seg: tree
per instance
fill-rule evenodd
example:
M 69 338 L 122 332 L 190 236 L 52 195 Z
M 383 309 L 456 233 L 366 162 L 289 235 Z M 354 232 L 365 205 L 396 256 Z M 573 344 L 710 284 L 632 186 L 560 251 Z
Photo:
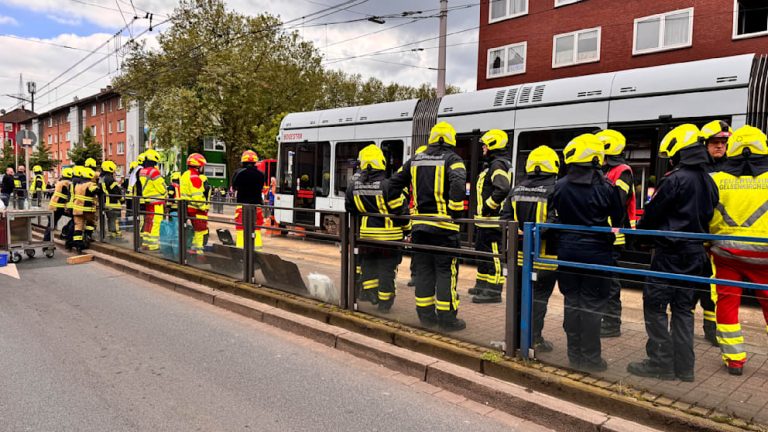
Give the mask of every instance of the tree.
M 46 144 L 45 140 L 42 140 L 35 151 L 30 155 L 30 164 L 33 168 L 36 165 L 40 165 L 44 171 L 49 171 L 59 164 L 61 162 L 58 160 L 52 159 L 52 155 L 50 150 L 50 146 Z
M 92 158 L 97 161 L 97 165 L 101 165 L 103 151 L 101 145 L 94 139 L 90 128 L 85 128 L 80 138 L 80 141 L 76 144 L 68 151 L 69 158 L 75 165 L 83 165 L 88 158 Z
M 2 157 L 0 161 L 2 171 L 0 174 L 5 174 L 5 170 L 9 167 L 16 168 L 15 164 L 15 160 L 14 147 L 9 139 L 4 142 L 2 153 Z

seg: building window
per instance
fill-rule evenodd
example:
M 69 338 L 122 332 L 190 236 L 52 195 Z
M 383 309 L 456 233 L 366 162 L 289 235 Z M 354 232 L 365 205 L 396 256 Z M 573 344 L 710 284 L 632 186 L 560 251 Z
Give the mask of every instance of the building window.
M 108 111 L 111 112 L 113 111 L 113 100 L 110 100 L 108 104 Z
M 108 155 L 111 157 L 113 154 L 113 144 L 111 143 L 109 143 L 108 150 Z
M 593 28 L 565 34 L 555 35 L 553 41 L 553 68 L 585 63 L 598 62 L 600 58 L 601 34 L 601 28 Z
M 579 2 L 583 0 L 555 0 L 555 2 L 554 6 L 557 7 L 566 5 Z
M 112 122 L 110 122 L 112 121 L 108 122 L 108 133 L 111 134 L 112 134 Z
M 525 73 L 526 69 L 527 41 L 520 43 L 489 49 L 488 54 L 487 78 L 494 78 Z
M 66 134 L 66 139 L 67 141 L 71 141 L 71 133 L 69 130 Z
M 118 98 L 117 103 L 117 109 L 122 109 L 123 107 L 122 98 L 120 98 L 122 97 Z
M 734 28 L 733 35 L 734 39 L 768 35 L 768 9 L 764 0 L 734 0 Z
M 48 119 L 48 127 L 52 127 L 53 125 L 53 119 L 54 118 L 50 117 Z
M 96 125 L 92 125 L 94 126 L 91 126 L 91 132 L 93 137 L 96 137 L 97 133 L 97 129 Z
M 84 110 L 82 110 L 82 117 L 84 120 L 87 116 L 87 112 L 84 108 Z
M 103 114 L 105 111 L 105 104 L 106 103 L 102 102 L 101 107 L 101 113 Z
M 92 117 L 97 115 L 97 106 L 95 103 L 92 107 L 91 114 Z
M 117 128 L 118 128 L 117 132 L 120 133 L 125 132 L 125 120 L 119 120 L 117 123 Z
M 204 151 L 219 152 L 226 152 L 226 147 L 224 143 L 212 137 L 205 137 L 204 140 Z
M 117 154 L 119 155 L 123 155 L 125 152 L 125 147 L 124 142 L 118 142 L 117 145 Z
M 52 135 L 50 133 L 48 136 L 48 144 L 52 144 L 53 143 L 52 139 Z
M 490 12 L 489 23 L 495 22 L 528 14 L 528 0 L 490 0 Z
M 666 13 L 635 19 L 633 54 L 641 54 L 688 47 L 692 45 L 693 19 L 693 8 L 689 8 Z
M 213 178 L 226 179 L 226 164 L 207 163 L 205 167 L 205 173 L 209 178 Z

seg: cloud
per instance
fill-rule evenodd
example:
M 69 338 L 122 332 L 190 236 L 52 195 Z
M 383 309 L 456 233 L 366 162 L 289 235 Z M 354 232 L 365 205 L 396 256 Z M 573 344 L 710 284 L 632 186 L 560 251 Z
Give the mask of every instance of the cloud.
M 19 24 L 17 20 L 12 17 L 8 16 L 0 15 L 0 25 L 18 26 Z
M 47 14 L 46 17 L 60 24 L 72 26 L 78 26 L 82 23 L 81 19 L 77 18 L 66 18 L 51 14 Z

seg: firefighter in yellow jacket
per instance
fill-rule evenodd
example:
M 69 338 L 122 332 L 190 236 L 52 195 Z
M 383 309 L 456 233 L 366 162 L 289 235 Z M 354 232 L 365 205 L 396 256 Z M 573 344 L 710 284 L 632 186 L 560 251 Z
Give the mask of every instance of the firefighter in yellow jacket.
M 750 126 L 745 126 L 735 131 L 728 141 L 727 159 L 712 176 L 719 190 L 719 202 L 710 224 L 710 233 L 733 236 L 768 237 L 768 146 L 766 135 L 758 129 Z M 712 255 L 716 278 L 750 282 L 768 285 L 768 244 L 731 240 L 713 241 L 710 251 Z M 733 375 L 742 375 L 746 357 L 744 338 L 738 316 L 743 288 L 719 284 L 716 287 L 716 315 L 717 337 L 722 354 L 722 358 L 729 373 Z M 768 323 L 768 293 L 763 290 L 753 290 L 761 306 L 766 323 Z
M 74 188 L 73 211 L 74 223 L 73 246 L 80 252 L 88 247 L 89 235 L 95 229 L 97 205 L 97 198 L 101 191 L 97 183 L 96 173 L 91 168 L 84 168 L 81 172 L 83 181 Z
M 160 161 L 160 154 L 151 148 L 144 153 L 145 158 L 144 167 L 139 173 L 139 184 L 141 192 L 141 200 L 144 210 L 144 221 L 142 235 L 142 249 L 150 251 L 157 251 L 159 247 L 160 225 L 164 217 L 164 206 L 167 191 L 165 181 L 157 167 Z
M 99 182 L 104 196 L 106 223 L 107 230 L 110 238 L 115 239 L 122 239 L 122 233 L 119 226 L 119 220 L 124 199 L 122 189 L 115 178 L 116 164 L 112 161 L 104 161 L 101 165 L 102 169 Z
M 345 208 L 354 216 L 362 213 L 381 214 L 393 214 L 386 202 L 388 183 L 385 172 L 385 158 L 382 150 L 372 144 L 359 151 L 359 158 L 361 172 L 350 185 L 346 192 Z M 378 305 L 378 311 L 389 312 L 395 300 L 395 279 L 397 267 L 401 260 L 401 253 L 395 249 L 368 248 L 364 247 L 360 250 L 361 257 L 362 289 L 358 299 Z M 393 219 L 388 217 L 370 216 L 362 216 L 359 227 L 360 238 L 376 240 L 399 241 L 403 239 L 403 227 L 407 222 L 403 219 Z M 398 211 L 402 213 L 406 208 L 402 205 Z
M 188 170 L 183 173 L 180 180 L 180 199 L 187 201 L 187 214 L 192 224 L 194 232 L 192 241 L 191 254 L 202 254 L 205 242 L 205 238 L 208 233 L 208 213 L 209 205 L 207 201 L 206 190 L 206 179 L 203 174 L 204 168 L 207 163 L 206 159 L 200 153 L 193 153 L 187 159 L 187 164 Z
M 32 200 L 33 205 L 41 205 L 42 200 L 43 196 L 47 189 L 45 181 L 43 174 L 43 168 L 39 165 L 35 165 L 33 168 L 33 179 L 30 186 L 30 195 L 33 201 Z
M 60 220 L 67 210 L 67 204 L 69 203 L 72 190 L 72 184 L 71 180 L 73 176 L 73 168 L 64 168 L 60 179 L 56 182 L 54 192 L 49 204 L 49 210 L 54 212 L 52 229 L 56 229 Z M 44 241 L 50 241 L 51 237 L 51 228 L 47 229 L 44 237 Z

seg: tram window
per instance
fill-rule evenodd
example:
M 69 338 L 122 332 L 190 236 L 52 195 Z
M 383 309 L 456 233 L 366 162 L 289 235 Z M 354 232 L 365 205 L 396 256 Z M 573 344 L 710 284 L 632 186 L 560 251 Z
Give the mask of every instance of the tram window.
M 518 179 L 525 175 L 525 166 L 527 158 L 531 151 L 540 146 L 544 145 L 548 146 L 557 151 L 561 159 L 561 168 L 564 164 L 561 153 L 570 140 L 582 134 L 595 132 L 599 128 L 595 127 L 582 127 L 584 128 L 548 130 L 540 130 L 520 133 L 517 139 L 517 146 L 518 152 L 517 156 L 516 179 Z
M 369 141 L 364 142 L 355 142 L 337 143 L 335 153 L 336 160 L 335 163 L 335 186 L 334 188 L 336 196 L 344 196 L 349 182 L 355 171 L 360 150 L 375 142 Z
M 286 194 L 293 194 L 295 185 L 294 176 L 294 161 L 296 150 L 296 144 L 283 144 L 280 149 L 279 174 L 280 181 L 279 186 L 280 192 Z
M 315 154 L 317 149 L 316 144 L 312 143 L 313 144 L 301 144 L 298 146 L 295 158 L 296 168 L 296 183 L 300 190 L 314 190 L 317 183 L 317 177 L 316 170 L 317 166 Z
M 386 140 L 381 143 L 381 149 L 384 154 L 386 163 L 386 176 L 389 177 L 401 167 L 403 163 L 403 154 L 404 144 L 402 140 Z
M 318 168 L 317 172 L 318 178 L 316 184 L 320 186 L 315 195 L 322 197 L 328 197 L 330 193 L 331 165 L 331 151 L 329 142 L 323 142 L 318 145 L 317 156 L 317 164 Z
M 627 140 L 627 145 L 625 149 L 625 157 L 628 164 L 632 169 L 635 180 L 635 190 L 637 206 L 643 208 L 648 199 L 649 190 L 651 194 L 655 188 L 657 176 L 657 168 L 652 162 L 658 147 L 659 141 L 660 130 L 658 126 L 643 126 L 639 127 L 611 127 L 623 134 Z

